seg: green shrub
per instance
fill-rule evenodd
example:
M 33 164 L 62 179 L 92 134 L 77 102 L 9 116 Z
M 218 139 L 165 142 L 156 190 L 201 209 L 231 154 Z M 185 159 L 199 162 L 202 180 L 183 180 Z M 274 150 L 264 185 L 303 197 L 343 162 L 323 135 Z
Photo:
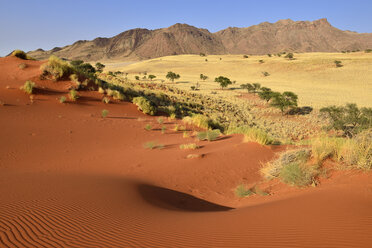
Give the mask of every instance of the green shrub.
M 275 142 L 270 136 L 268 133 L 258 128 L 247 126 L 249 125 L 244 125 L 238 127 L 230 126 L 226 132 L 228 134 L 243 134 L 244 136 L 244 142 L 256 142 L 262 145 L 265 145 L 274 144 Z
M 280 172 L 279 177 L 284 183 L 294 186 L 300 186 L 298 187 L 310 185 L 311 183 L 315 183 L 315 177 L 317 174 L 316 170 L 312 167 L 307 165 L 294 162 L 286 165 L 282 168 Z
M 286 58 L 291 59 L 295 58 L 294 57 L 293 53 L 289 53 L 284 57 Z
M 74 73 L 74 71 L 72 67 L 68 62 L 64 61 L 53 55 L 49 57 L 48 62 L 41 65 L 41 69 L 43 73 L 42 75 L 46 76 L 49 75 L 53 77 L 53 79 L 57 81 L 63 79 L 67 79 L 70 75 Z
M 334 61 L 334 62 L 337 68 L 338 67 L 342 67 L 343 66 L 341 61 L 337 60 Z
M 162 117 L 158 117 L 160 118 L 157 118 L 157 122 L 160 124 L 163 124 L 164 123 L 164 119 Z
M 166 127 L 164 126 L 162 126 L 161 131 L 162 134 L 164 134 L 166 130 Z
M 264 63 L 264 60 L 259 60 L 259 64 L 260 62 L 261 64 Z
M 272 92 L 272 99 L 271 106 L 275 107 L 281 110 L 282 114 L 283 115 L 285 111 L 289 109 L 297 106 L 297 103 L 298 97 L 295 93 L 291 92 L 283 92 L 282 94 L 278 92 L 274 92 L 273 94 Z
M 29 57 L 24 51 L 20 50 L 14 50 L 11 54 L 11 56 L 14 56 L 24 60 L 31 60 L 34 58 Z
M 33 81 L 27 80 L 23 86 L 21 88 L 23 91 L 29 94 L 32 94 L 33 92 L 33 88 L 35 87 L 35 83 Z
M 180 77 L 180 75 L 175 73 L 171 71 L 169 71 L 166 76 L 166 78 L 172 81 L 173 83 L 175 79 L 179 79 Z
M 255 193 L 250 189 L 246 189 L 246 187 L 242 184 L 238 186 L 235 190 L 235 195 L 242 198 L 253 195 Z
M 185 123 L 194 125 L 201 128 L 208 129 L 210 128 L 211 121 L 207 116 L 200 114 L 195 114 L 191 116 L 187 116 L 182 119 Z
M 102 102 L 106 103 L 104 104 L 109 104 L 110 102 L 110 98 L 108 97 L 103 97 L 102 100 Z
M 65 96 L 61 96 L 59 99 L 60 104 L 61 103 L 65 103 L 66 99 L 66 97 Z
M 243 58 L 248 58 L 250 56 L 246 55 L 243 55 Z
M 152 128 L 153 127 L 149 124 L 146 124 L 145 126 L 145 130 L 150 131 Z
M 101 114 L 102 118 L 106 118 L 109 112 L 109 111 L 105 109 L 103 110 L 102 110 Z
M 232 82 L 229 78 L 222 76 L 218 76 L 220 77 L 215 78 L 215 82 L 219 83 L 221 87 L 221 89 L 225 88 L 229 85 L 233 83 Z
M 157 111 L 157 109 L 155 105 L 150 101 L 143 97 L 137 97 L 133 98 L 133 103 L 137 105 L 139 110 L 141 110 L 143 113 L 151 115 L 155 115 Z
M 197 135 L 196 135 L 199 140 L 204 140 L 213 141 L 217 139 L 220 135 L 221 133 L 219 129 L 215 129 L 213 130 L 209 130 L 201 132 L 198 132 Z
M 78 93 L 75 89 L 71 89 L 69 92 L 69 97 L 71 101 L 76 101 L 79 97 Z
M 266 71 L 265 71 L 261 73 L 264 74 L 262 75 L 266 77 L 271 75 Z
M 156 142 L 152 141 L 148 142 L 147 142 L 143 145 L 145 149 L 163 149 L 164 147 L 164 145 L 162 144 L 157 144 Z

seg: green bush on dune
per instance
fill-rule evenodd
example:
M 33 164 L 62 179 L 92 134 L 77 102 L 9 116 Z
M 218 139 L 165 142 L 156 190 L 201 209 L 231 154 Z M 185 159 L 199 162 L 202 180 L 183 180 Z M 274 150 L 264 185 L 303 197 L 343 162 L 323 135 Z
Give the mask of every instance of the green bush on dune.
M 140 96 L 141 97 L 134 97 L 132 101 L 133 103 L 133 104 L 137 105 L 139 110 L 141 110 L 143 113 L 151 115 L 155 115 L 157 111 L 157 109 L 155 105 L 150 101 L 144 97 Z

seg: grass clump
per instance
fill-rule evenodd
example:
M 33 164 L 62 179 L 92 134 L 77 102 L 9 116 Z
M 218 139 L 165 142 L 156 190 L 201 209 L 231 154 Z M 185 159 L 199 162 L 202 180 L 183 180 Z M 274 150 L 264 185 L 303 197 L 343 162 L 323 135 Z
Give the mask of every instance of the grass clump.
M 198 131 L 197 136 L 196 134 L 197 139 L 202 140 L 214 141 L 215 140 L 219 137 L 221 133 L 219 129 L 213 129 L 215 130 L 210 130 L 199 132 Z
M 22 63 L 18 65 L 19 68 L 23 70 L 23 69 L 27 68 L 27 64 L 23 63 Z
M 255 193 L 250 189 L 246 189 L 246 187 L 242 184 L 240 184 L 235 190 L 235 195 L 241 198 L 242 198 L 253 195 Z
M 69 92 L 69 97 L 71 101 L 76 101 L 79 97 L 78 93 L 75 89 L 71 89 Z
M 105 109 L 103 110 L 102 110 L 101 114 L 102 118 L 106 118 L 109 112 L 109 111 Z
M 244 142 L 256 142 L 262 145 L 276 144 L 275 143 L 275 141 L 271 138 L 269 134 L 261 129 L 248 126 L 241 126 L 239 127 L 229 127 L 227 134 L 243 134 L 244 136 Z
M 150 142 L 147 142 L 143 145 L 145 149 L 151 149 L 149 150 L 156 149 L 163 149 L 164 147 L 164 145 L 163 144 L 159 144 L 153 141 L 148 141 Z
M 157 109 L 155 105 L 150 101 L 144 97 L 140 96 L 142 97 L 134 97 L 133 99 L 133 103 L 137 105 L 139 110 L 141 110 L 144 114 L 155 115 L 157 111 Z
M 182 119 L 183 121 L 184 122 L 188 124 L 192 124 L 196 126 L 201 128 L 208 129 L 210 128 L 210 120 L 207 116 L 200 114 L 194 114 L 196 115 L 188 116 L 187 116 Z
M 35 83 L 33 81 L 29 80 L 27 80 L 23 86 L 22 85 L 21 89 L 28 94 L 32 94 L 33 92 L 34 86 L 35 88 Z
M 199 146 L 197 144 L 193 143 L 190 143 L 186 144 L 182 144 L 180 145 L 180 149 L 189 149 L 194 150 L 199 148 Z
M 110 103 L 110 98 L 108 97 L 103 97 L 102 100 L 103 103 L 108 104 Z
M 312 184 L 310 183 L 315 183 L 315 176 L 318 174 L 316 169 L 314 166 L 310 166 L 305 164 L 302 164 L 298 162 L 288 164 L 282 168 L 280 172 L 279 177 L 284 183 L 294 186 L 302 187 L 305 186 Z
M 146 124 L 145 126 L 145 130 L 148 131 L 149 131 L 153 128 L 152 127 L 150 124 Z
M 50 75 L 56 81 L 64 79 L 67 79 L 74 71 L 72 67 L 68 62 L 64 61 L 53 55 L 51 56 L 50 56 L 47 63 L 41 65 L 42 75 L 42 76 L 46 76 Z
M 164 119 L 162 117 L 158 117 L 160 118 L 157 118 L 157 122 L 161 125 L 164 123 Z
M 162 134 L 164 134 L 166 130 L 166 126 L 162 126 L 161 131 Z
M 61 96 L 59 99 L 60 104 L 61 103 L 65 103 L 66 99 L 66 97 L 65 96 Z

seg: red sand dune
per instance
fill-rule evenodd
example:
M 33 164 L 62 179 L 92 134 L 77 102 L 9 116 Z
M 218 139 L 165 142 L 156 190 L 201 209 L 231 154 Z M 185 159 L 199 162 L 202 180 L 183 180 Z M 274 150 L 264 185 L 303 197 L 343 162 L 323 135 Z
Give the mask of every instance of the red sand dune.
M 96 92 L 81 92 L 81 98 L 75 103 L 60 104 L 56 98 L 67 93 L 68 82 L 51 82 L 38 80 L 40 61 L 24 61 L 9 57 L 0 59 L 0 98 L 6 105 L 0 107 L 0 247 L 372 247 L 372 174 L 353 171 L 335 171 L 329 179 L 322 179 L 320 186 L 313 188 L 299 189 L 287 186 L 277 181 L 263 182 L 258 171 L 262 163 L 274 157 L 276 149 L 252 143 L 241 143 L 241 136 L 229 136 L 214 142 L 197 142 L 202 148 L 191 152 L 179 149 L 180 144 L 194 142 L 194 138 L 182 138 L 182 132 L 171 131 L 174 123 L 166 122 L 167 130 L 163 135 L 159 130 L 145 131 L 144 126 L 149 122 L 155 129 L 159 128 L 155 117 L 144 116 L 132 103 L 116 102 L 105 106 L 101 101 L 101 95 Z M 252 185 L 259 183 L 262 188 L 271 192 L 270 196 L 253 196 L 239 200 L 233 193 L 234 188 L 241 183 Z M 19 88 L 27 79 L 32 79 L 42 90 L 35 95 L 33 104 Z M 142 145 L 148 141 L 156 141 L 165 145 L 164 149 L 146 150 Z M 187 159 L 189 153 L 204 154 L 203 158 Z M 103 120 L 100 115 L 102 109 L 109 109 L 109 117 Z M 17 67 L 22 62 L 29 66 L 22 70 Z

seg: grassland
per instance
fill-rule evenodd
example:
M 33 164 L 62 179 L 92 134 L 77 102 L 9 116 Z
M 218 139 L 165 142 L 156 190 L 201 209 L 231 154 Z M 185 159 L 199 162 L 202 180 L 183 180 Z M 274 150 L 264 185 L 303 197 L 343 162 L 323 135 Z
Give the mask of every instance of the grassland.
M 239 88 L 240 84 L 256 82 L 275 91 L 292 91 L 299 95 L 299 105 L 318 108 L 330 105 L 341 105 L 351 102 L 356 103 L 362 107 L 372 107 L 372 54 L 361 52 L 356 53 L 312 53 L 294 54 L 295 59 L 291 60 L 277 56 L 250 56 L 246 58 L 241 55 L 210 55 L 203 57 L 196 55 L 182 55 L 162 57 L 130 64 L 116 63 L 106 63 L 106 70 L 121 71 L 128 73 L 128 78 L 133 80 L 137 74 L 142 78 L 145 72 L 156 75 L 155 83 L 164 80 L 167 71 L 173 71 L 181 75 L 176 87 L 188 90 L 197 83 L 201 84 L 198 93 L 209 94 L 216 90 L 220 96 L 229 97 L 240 94 L 243 90 Z M 229 87 L 235 90 L 217 91 L 219 88 L 214 78 L 221 75 L 228 77 L 237 82 Z M 341 60 L 343 67 L 336 67 L 334 60 Z M 200 74 L 208 75 L 208 79 L 204 81 L 200 80 Z M 271 76 L 264 76 L 262 72 L 268 72 Z M 264 60 L 264 63 L 259 63 L 259 60 Z

